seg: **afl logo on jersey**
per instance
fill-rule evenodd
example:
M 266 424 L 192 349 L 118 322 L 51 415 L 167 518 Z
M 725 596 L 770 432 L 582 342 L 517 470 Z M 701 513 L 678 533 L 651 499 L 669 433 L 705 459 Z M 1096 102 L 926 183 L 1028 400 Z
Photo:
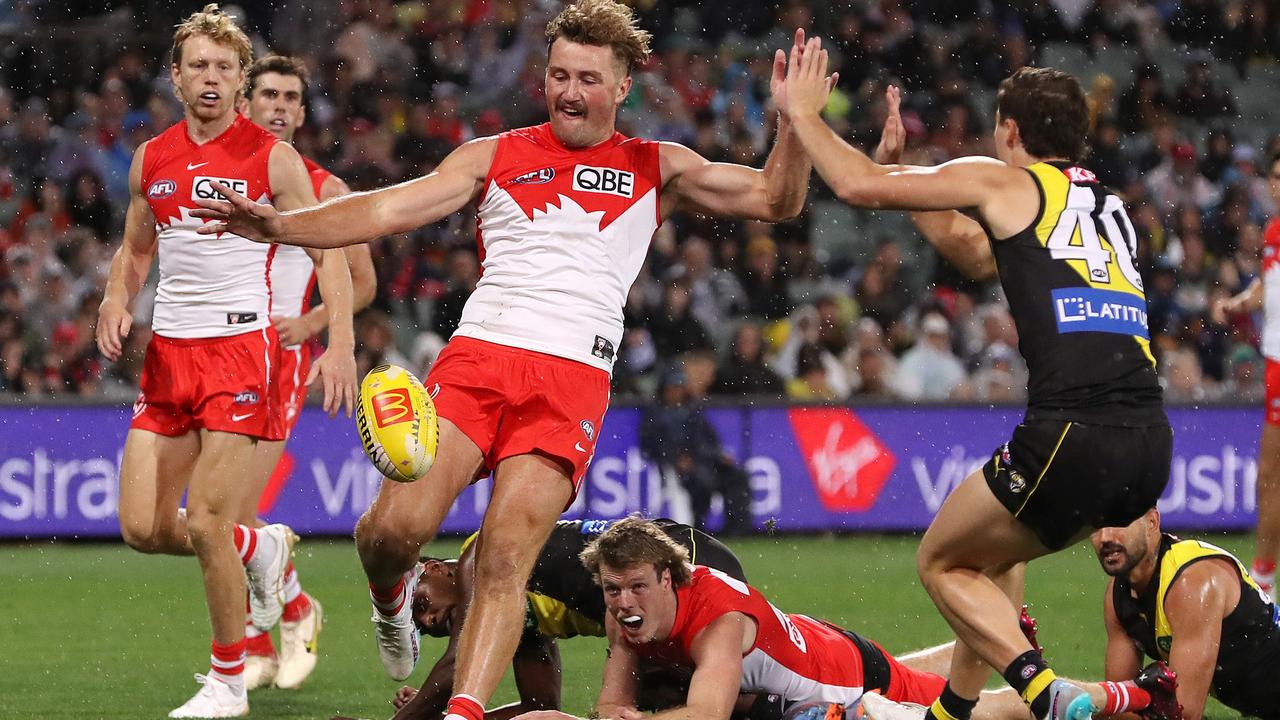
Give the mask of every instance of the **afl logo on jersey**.
M 159 200 L 167 198 L 171 196 L 176 192 L 177 186 L 176 182 L 168 179 L 154 181 L 148 188 L 147 193 L 147 198 L 155 200 Z
M 242 195 L 248 195 L 248 184 L 246 180 L 238 179 L 199 176 L 194 179 L 192 189 L 192 199 L 225 200 L 223 196 L 214 189 L 211 183 L 215 181 Z
M 603 167 L 596 167 L 579 165 L 574 168 L 572 189 L 576 191 L 605 193 L 627 198 L 631 198 L 633 194 L 634 176 L 632 172 Z
M 512 184 L 545 184 L 551 181 L 555 176 L 555 172 L 554 168 L 544 168 L 534 171 L 528 172 L 516 177 L 509 182 Z

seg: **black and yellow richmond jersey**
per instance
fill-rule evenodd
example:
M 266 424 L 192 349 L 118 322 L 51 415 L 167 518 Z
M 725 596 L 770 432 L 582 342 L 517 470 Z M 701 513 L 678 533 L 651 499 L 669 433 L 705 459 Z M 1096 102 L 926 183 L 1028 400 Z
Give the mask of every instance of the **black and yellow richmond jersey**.
M 1036 220 L 1025 230 L 1005 240 L 992 240 L 992 250 L 1019 335 L 1019 348 L 1029 367 L 1027 419 L 1063 420 L 1109 425 L 1146 426 L 1166 423 L 1147 325 L 1147 306 L 1142 282 L 1135 265 L 1137 237 L 1119 197 L 1100 185 L 1091 171 L 1064 163 L 1042 162 L 1027 167 L 1040 192 L 1040 210 Z
M 557 522 L 532 571 L 528 585 L 525 631 L 560 639 L 581 636 L 604 636 L 604 605 L 602 591 L 579 561 L 579 555 L 588 543 L 607 529 L 615 521 L 603 520 L 574 520 Z M 658 519 L 654 521 L 670 537 L 688 550 L 693 563 L 712 567 L 745 582 L 746 578 L 740 562 L 728 547 L 710 535 L 671 520 Z M 473 534 L 463 543 L 462 552 L 476 539 Z
M 1141 594 L 1135 596 L 1128 582 L 1119 577 L 1114 580 L 1112 599 L 1117 618 L 1127 634 L 1152 659 L 1168 661 L 1174 638 L 1164 607 L 1164 598 L 1170 586 L 1185 568 L 1201 559 L 1218 558 L 1229 561 L 1240 576 L 1240 599 L 1236 607 L 1222 622 L 1220 646 L 1210 691 L 1219 701 L 1244 714 L 1272 720 L 1280 718 L 1280 685 L 1277 681 L 1280 664 L 1280 614 L 1275 605 L 1258 587 L 1238 559 L 1226 551 L 1207 543 L 1193 540 L 1182 540 L 1165 533 L 1161 539 L 1155 575 Z

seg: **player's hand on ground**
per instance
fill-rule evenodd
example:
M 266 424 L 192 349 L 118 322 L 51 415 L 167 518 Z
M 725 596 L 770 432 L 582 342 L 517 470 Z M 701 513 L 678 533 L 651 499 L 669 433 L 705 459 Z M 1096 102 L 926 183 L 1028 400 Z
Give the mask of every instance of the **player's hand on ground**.
M 316 331 L 312 330 L 305 316 L 293 317 L 273 316 L 271 321 L 279 336 L 281 345 L 288 347 L 298 345 L 308 340 L 315 335 Z
M 331 348 L 322 354 L 313 364 L 306 381 L 308 387 L 319 378 L 324 390 L 323 410 L 332 418 L 345 408 L 346 417 L 350 417 L 355 406 L 357 394 L 356 367 L 354 357 L 350 351 Z
M 123 340 L 128 337 L 131 330 L 132 316 L 128 309 L 118 302 L 104 299 L 99 308 L 99 312 L 95 330 L 95 336 L 98 349 L 107 359 L 114 362 L 120 358 L 123 348 Z
M 401 686 L 397 691 L 391 702 L 397 710 L 401 709 L 411 701 L 416 695 L 418 691 L 414 688 L 407 686 Z
M 199 234 L 212 234 L 228 232 L 259 242 L 273 242 L 281 233 L 281 216 L 271 205 L 254 202 L 216 181 L 211 181 L 211 187 L 223 196 L 226 200 L 212 200 L 197 198 L 196 202 L 200 207 L 190 212 L 192 216 L 211 220 L 197 229 Z
M 893 85 L 886 87 L 885 98 L 887 114 L 880 141 L 875 151 L 874 159 L 877 164 L 899 164 L 905 147 L 906 135 L 905 127 L 902 121 L 900 109 L 901 96 L 900 89 Z
M 800 116 L 818 115 L 826 105 L 828 97 L 838 78 L 838 73 L 827 76 L 829 60 L 828 52 L 822 49 L 820 38 L 810 38 L 802 48 L 793 46 L 787 65 L 782 94 L 779 104 L 785 114 L 792 118 Z
M 644 720 L 647 716 L 647 714 L 634 708 L 627 707 L 619 710 L 615 715 L 616 720 Z

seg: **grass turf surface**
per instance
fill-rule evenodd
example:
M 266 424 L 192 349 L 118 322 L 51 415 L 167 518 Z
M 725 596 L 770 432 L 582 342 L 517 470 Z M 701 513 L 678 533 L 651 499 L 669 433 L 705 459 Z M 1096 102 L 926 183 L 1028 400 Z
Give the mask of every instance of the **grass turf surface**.
M 0 544 L 0 718 L 162 718 L 197 690 L 191 673 L 207 671 L 209 628 L 195 559 L 140 555 L 119 544 Z M 819 616 L 866 635 L 898 654 L 949 640 L 948 630 L 914 576 L 915 537 L 757 537 L 733 542 L 751 581 L 782 610 Z M 338 714 L 381 720 L 391 714 L 390 698 L 398 685 L 384 675 L 373 644 L 366 586 L 350 541 L 310 540 L 298 545 L 296 562 L 305 588 L 322 601 L 326 615 L 317 670 L 300 691 L 265 689 L 251 693 L 252 717 L 322 719 Z M 1095 679 L 1101 675 L 1104 640 L 1100 611 L 1105 578 L 1087 544 L 1034 563 L 1028 574 L 1027 597 L 1039 622 L 1048 659 L 1061 675 Z M 580 714 L 589 711 L 599 684 L 604 639 L 584 638 L 560 642 L 564 666 L 564 710 Z M 424 637 L 423 660 L 408 683 L 418 686 L 444 642 Z M 1249 557 L 1250 538 L 1203 536 L 1243 557 Z M 459 541 L 447 539 L 425 549 L 427 555 L 454 556 Z M 1206 718 L 1234 718 L 1238 715 L 1211 701 Z M 516 698 L 509 676 L 500 688 L 494 704 Z

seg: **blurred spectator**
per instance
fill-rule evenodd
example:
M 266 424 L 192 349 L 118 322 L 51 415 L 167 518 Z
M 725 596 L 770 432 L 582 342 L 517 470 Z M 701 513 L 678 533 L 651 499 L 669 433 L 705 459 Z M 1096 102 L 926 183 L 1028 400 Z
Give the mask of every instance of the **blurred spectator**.
M 758 395 L 780 397 L 784 394 L 784 382 L 765 362 L 763 336 L 760 324 L 752 320 L 741 322 L 734 334 L 729 353 L 717 370 L 715 382 L 711 388 L 711 394 L 737 397 Z
M 1219 117 L 1236 115 L 1235 103 L 1228 93 L 1215 85 L 1211 77 L 1211 68 L 1208 59 L 1198 59 L 1188 64 L 1185 80 L 1178 90 L 1176 97 L 1176 110 L 1179 116 L 1205 122 Z
M 750 532 L 751 526 L 749 478 L 723 448 L 720 437 L 705 415 L 705 408 L 690 396 L 683 370 L 678 364 L 666 372 L 659 387 L 657 403 L 646 409 L 640 431 L 640 447 L 645 456 L 660 467 L 664 474 L 673 476 L 689 495 L 694 527 L 708 531 L 706 522 L 713 497 L 719 495 L 723 499 L 725 519 L 721 534 L 738 535 Z
M 650 330 L 659 353 L 666 357 L 672 357 L 691 350 L 700 349 L 708 349 L 713 347 L 708 331 L 691 313 L 691 292 L 687 283 L 681 279 L 667 283 L 663 295 L 663 303 L 650 323 Z
M 837 387 L 830 376 L 831 372 L 831 364 L 828 359 L 828 354 L 821 346 L 814 343 L 808 343 L 799 346 L 795 363 L 795 374 L 786 384 L 787 396 L 793 400 L 833 402 L 841 400 L 848 394 Z
M 948 399 L 955 388 L 966 379 L 963 365 L 951 349 L 951 330 L 949 322 L 939 314 L 932 313 L 925 316 L 920 323 L 920 340 L 903 355 L 898 365 L 898 375 L 895 383 L 901 396 L 907 399 L 936 401 Z
M 456 249 L 450 253 L 446 284 L 447 290 L 435 305 L 432 328 L 439 337 L 446 340 L 450 338 L 459 325 L 465 303 L 475 289 L 480 277 L 479 263 L 476 254 L 468 249 Z

